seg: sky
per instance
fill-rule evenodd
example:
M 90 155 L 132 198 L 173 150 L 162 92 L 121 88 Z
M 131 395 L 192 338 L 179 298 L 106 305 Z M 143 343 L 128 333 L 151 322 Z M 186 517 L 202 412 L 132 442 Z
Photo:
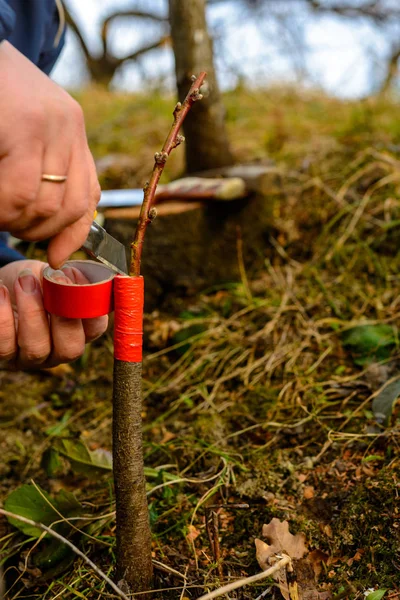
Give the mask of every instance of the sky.
M 254 87 L 286 82 L 302 81 L 305 85 L 320 87 L 330 93 L 342 97 L 354 98 L 366 95 L 383 75 L 382 58 L 387 51 L 390 41 L 367 22 L 362 21 L 352 22 L 333 17 L 310 18 L 296 0 L 292 4 L 291 12 L 286 14 L 277 11 L 279 0 L 275 1 L 266 12 L 252 15 L 237 2 L 220 3 L 208 10 L 207 19 L 215 37 L 216 63 L 221 87 L 227 89 L 232 88 L 241 80 Z M 90 47 L 93 52 L 99 51 L 99 26 L 103 17 L 113 10 L 133 7 L 148 10 L 151 2 L 151 10 L 167 15 L 167 0 L 68 0 L 68 4 L 79 22 Z M 113 82 L 114 87 L 137 92 L 158 80 L 168 87 L 173 88 L 173 56 L 170 48 L 154 51 L 143 58 L 138 66 L 132 62 L 120 71 Z M 147 21 L 119 20 L 112 31 L 111 46 L 116 55 L 121 56 L 157 37 L 159 29 Z M 56 81 L 68 88 L 78 88 L 88 82 L 78 44 L 72 33 L 68 33 L 66 46 L 53 74 Z M 271 12 L 279 12 L 280 19 L 271 18 Z

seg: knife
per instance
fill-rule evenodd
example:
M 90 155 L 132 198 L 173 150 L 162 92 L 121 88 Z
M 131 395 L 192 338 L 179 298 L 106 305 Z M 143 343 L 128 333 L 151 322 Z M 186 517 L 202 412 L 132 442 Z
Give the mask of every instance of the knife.
M 85 242 L 82 246 L 89 255 L 109 267 L 116 272 L 123 275 L 127 275 L 128 271 L 125 246 L 106 232 L 104 228 L 99 225 L 96 221 L 93 221 L 87 238 Z
M 219 201 L 230 200 L 244 197 L 246 193 L 245 181 L 237 177 L 221 179 L 211 179 L 196 177 L 186 177 L 167 184 L 158 186 L 156 193 L 156 201 L 172 199 L 211 199 Z M 101 198 L 98 204 L 98 208 L 141 206 L 143 199 L 143 190 L 139 189 L 123 189 L 121 190 L 106 190 L 101 193 Z

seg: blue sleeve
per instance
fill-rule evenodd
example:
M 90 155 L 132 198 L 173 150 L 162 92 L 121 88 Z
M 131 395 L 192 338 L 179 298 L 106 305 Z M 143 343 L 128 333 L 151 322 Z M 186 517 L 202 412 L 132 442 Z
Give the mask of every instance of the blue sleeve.
M 0 267 L 17 260 L 23 260 L 25 257 L 17 251 L 7 245 L 7 240 L 8 234 L 0 233 Z
M 63 47 L 65 38 L 65 16 L 62 3 L 55 0 L 0 0 L 0 42 L 6 40 L 16 48 L 44 72 L 49 74 L 57 59 Z
M 13 30 L 15 23 L 15 14 L 9 5 L 5 0 L 0 0 L 0 42 L 7 40 Z

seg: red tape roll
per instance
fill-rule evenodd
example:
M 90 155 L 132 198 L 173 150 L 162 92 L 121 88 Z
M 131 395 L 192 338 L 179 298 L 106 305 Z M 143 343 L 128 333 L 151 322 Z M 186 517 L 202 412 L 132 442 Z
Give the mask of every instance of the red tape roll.
M 129 362 L 142 362 L 143 316 L 144 292 L 144 282 L 143 277 L 132 277 L 116 275 L 114 282 L 114 299 L 115 303 L 114 326 L 114 356 L 119 360 Z
M 80 271 L 90 283 L 84 284 L 69 284 L 51 279 L 55 271 L 48 266 L 43 273 L 43 287 L 44 307 L 48 313 L 69 318 L 92 318 L 109 314 L 113 309 L 113 281 L 116 273 L 105 265 L 89 260 L 79 260 L 75 261 L 67 261 L 61 270 L 72 266 Z

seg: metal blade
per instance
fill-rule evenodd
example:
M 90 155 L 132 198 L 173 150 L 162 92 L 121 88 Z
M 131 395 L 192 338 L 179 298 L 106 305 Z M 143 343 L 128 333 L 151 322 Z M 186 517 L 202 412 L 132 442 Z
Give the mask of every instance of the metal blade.
M 124 245 L 108 234 L 99 224 L 94 221 L 91 226 L 87 239 L 84 244 L 83 247 L 91 257 L 95 258 L 115 271 L 124 275 L 128 274 L 128 270 L 125 249 Z
M 140 206 L 143 201 L 144 192 L 140 189 L 127 189 L 123 190 L 112 190 L 102 191 L 100 200 L 97 206 L 99 208 L 117 207 L 121 207 Z

